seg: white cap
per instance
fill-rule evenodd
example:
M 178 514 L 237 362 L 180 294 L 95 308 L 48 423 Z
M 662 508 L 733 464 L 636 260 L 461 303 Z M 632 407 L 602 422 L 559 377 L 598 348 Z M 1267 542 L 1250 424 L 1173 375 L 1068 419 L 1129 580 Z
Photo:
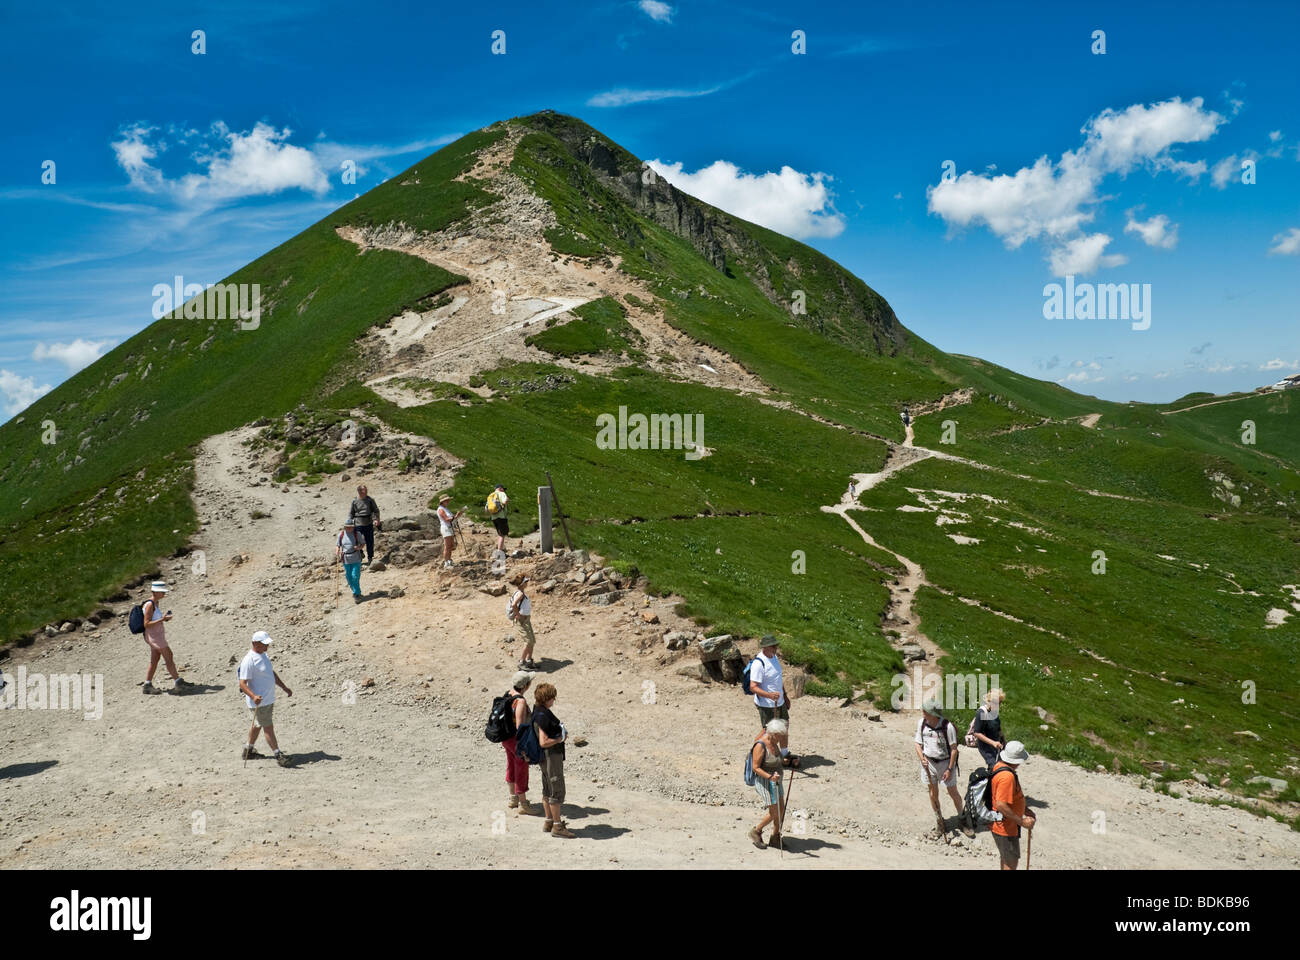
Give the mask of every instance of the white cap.
M 258 643 L 268 645 L 272 643 L 272 639 L 266 631 L 258 631 L 252 635 L 252 643 Z
M 151 592 L 168 593 L 168 588 L 165 582 L 160 580 L 152 582 L 151 587 Z
M 1000 758 L 1007 763 L 1017 766 L 1026 762 L 1029 760 L 1029 755 L 1023 743 L 1019 741 L 1012 741 L 1007 743 L 1006 747 L 1001 751 Z

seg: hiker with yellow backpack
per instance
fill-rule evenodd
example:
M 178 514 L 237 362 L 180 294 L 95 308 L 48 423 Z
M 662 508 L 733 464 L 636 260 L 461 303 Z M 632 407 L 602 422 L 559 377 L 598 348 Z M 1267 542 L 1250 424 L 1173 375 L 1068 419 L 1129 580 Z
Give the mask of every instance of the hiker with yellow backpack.
M 498 535 L 496 550 L 504 553 L 505 540 L 509 533 L 507 516 L 508 508 L 508 498 L 504 484 L 498 484 L 487 499 L 485 509 Z

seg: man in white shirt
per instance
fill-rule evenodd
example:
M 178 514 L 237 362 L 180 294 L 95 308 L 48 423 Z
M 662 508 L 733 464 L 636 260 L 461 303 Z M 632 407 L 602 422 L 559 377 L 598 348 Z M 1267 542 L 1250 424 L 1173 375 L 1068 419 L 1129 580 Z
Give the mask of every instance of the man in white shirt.
M 285 768 L 291 764 L 291 758 L 280 751 L 275 735 L 272 717 L 276 685 L 280 686 L 288 696 L 292 696 L 292 692 L 274 670 L 267 652 L 272 639 L 266 631 L 258 631 L 252 636 L 251 649 L 241 662 L 238 669 L 239 687 L 253 716 L 253 725 L 250 729 L 247 743 L 243 749 L 243 760 L 262 757 L 254 748 L 259 732 L 265 730 L 267 740 L 279 765 Z
M 787 732 L 773 735 L 779 746 L 785 767 L 799 767 L 801 758 L 790 753 L 788 746 L 789 702 L 783 682 L 783 670 L 778 655 L 779 641 L 771 634 L 763 636 L 760 653 L 756 656 L 750 668 L 750 685 L 763 729 L 773 719 L 786 720 Z
M 920 781 L 928 787 L 931 804 L 936 817 L 939 835 L 946 839 L 947 830 L 940 806 L 939 789 L 940 783 L 945 786 L 957 811 L 959 826 L 968 837 L 975 837 L 973 830 L 963 819 L 963 800 L 959 790 L 960 776 L 958 760 L 959 747 L 955 725 L 943 716 L 938 698 L 928 697 L 922 705 L 923 716 L 919 721 L 914 740 L 915 750 L 922 768 Z

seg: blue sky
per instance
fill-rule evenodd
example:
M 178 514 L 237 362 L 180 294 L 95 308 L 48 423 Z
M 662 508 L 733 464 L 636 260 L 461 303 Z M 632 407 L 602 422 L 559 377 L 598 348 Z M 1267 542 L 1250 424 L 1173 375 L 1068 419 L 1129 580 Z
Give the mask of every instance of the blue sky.
M 1108 399 L 1169 400 L 1193 390 L 1248 389 L 1300 371 L 1300 80 L 1294 65 L 1300 4 L 1095 4 L 1071 10 L 1043 4 L 742 4 L 634 1 L 586 4 L 152 4 L 9 8 L 0 13 L 0 52 L 7 99 L 0 180 L 0 415 L 8 416 L 152 320 L 153 286 L 178 276 L 213 283 L 453 137 L 508 117 L 550 108 L 581 117 L 703 199 L 803 239 L 844 264 L 885 296 L 908 327 L 945 350 L 971 354 Z M 1135 331 L 1129 318 L 1044 319 L 1044 287 L 1070 273 L 1077 283 L 1150 285 L 1150 328 Z M 350 158 L 359 169 L 356 186 L 341 183 L 340 164 Z M 505 55 L 492 54 L 494 30 L 505 31 Z M 204 30 L 205 53 L 193 54 L 193 30 Z M 1105 54 L 1093 53 L 1095 30 L 1105 31 Z M 793 31 L 803 31 L 806 53 L 794 53 Z M 46 161 L 54 161 L 54 183 L 41 183 Z

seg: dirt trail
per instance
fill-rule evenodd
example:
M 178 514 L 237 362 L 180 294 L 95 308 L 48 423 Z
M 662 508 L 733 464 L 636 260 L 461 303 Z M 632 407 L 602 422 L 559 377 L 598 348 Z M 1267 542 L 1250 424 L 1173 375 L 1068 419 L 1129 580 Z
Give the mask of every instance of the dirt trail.
M 771 867 L 779 854 L 752 848 L 743 835 L 759 814 L 756 799 L 740 780 L 741 758 L 757 727 L 754 707 L 733 687 L 680 677 L 659 636 L 676 622 L 672 598 L 650 599 L 634 593 L 606 607 L 535 592 L 534 615 L 542 671 L 561 691 L 556 710 L 584 747 L 569 746 L 567 814 L 579 840 L 557 841 L 541 833 L 539 823 L 504 811 L 504 752 L 481 737 L 487 703 L 506 686 L 514 656 L 501 599 L 475 591 L 456 574 L 418 566 L 363 573 L 364 604 L 335 603 L 336 581 L 318 573 L 357 478 L 331 477 L 317 487 L 274 486 L 247 472 L 240 432 L 209 439 L 197 459 L 196 499 L 208 569 L 198 576 L 190 559 L 163 561 L 175 617 L 167 631 L 185 675 L 206 692 L 146 697 L 139 692 L 147 651 L 120 618 L 90 634 L 59 637 L 16 652 L 6 670 L 103 674 L 107 694 L 101 720 L 62 710 L 0 710 L 5 756 L 0 775 L 0 839 L 7 867 L 494 866 L 536 864 L 540 851 L 559 867 Z M 995 857 L 988 835 L 947 848 L 932 838 L 933 822 L 910 752 L 913 720 L 887 713 L 880 724 L 833 701 L 799 698 L 792 705 L 792 745 L 810 759 L 794 792 L 792 846 L 783 867 L 993 867 Z M 1041 816 L 1033 862 L 1044 868 L 1271 866 L 1300 864 L 1300 837 L 1273 821 L 1146 792 L 1135 782 L 1035 758 L 1021 777 Z M 296 695 L 278 699 L 275 724 L 283 746 L 301 761 L 291 770 L 237 755 L 249 723 L 234 678 L 234 665 L 259 627 L 271 631 L 276 666 Z M 433 487 L 428 477 L 377 472 L 363 476 L 388 518 L 422 509 Z M 471 526 L 468 547 L 482 553 L 490 535 Z M 1105 812 L 1107 833 L 1094 834 L 1095 811 Z M 642 611 L 659 616 L 659 626 L 644 624 Z
M 1261 395 L 1256 393 L 1251 393 L 1242 396 L 1223 399 L 1215 400 L 1180 408 L 1175 410 L 1168 410 L 1160 411 L 1162 415 L 1170 415 L 1209 406 L 1249 399 Z

